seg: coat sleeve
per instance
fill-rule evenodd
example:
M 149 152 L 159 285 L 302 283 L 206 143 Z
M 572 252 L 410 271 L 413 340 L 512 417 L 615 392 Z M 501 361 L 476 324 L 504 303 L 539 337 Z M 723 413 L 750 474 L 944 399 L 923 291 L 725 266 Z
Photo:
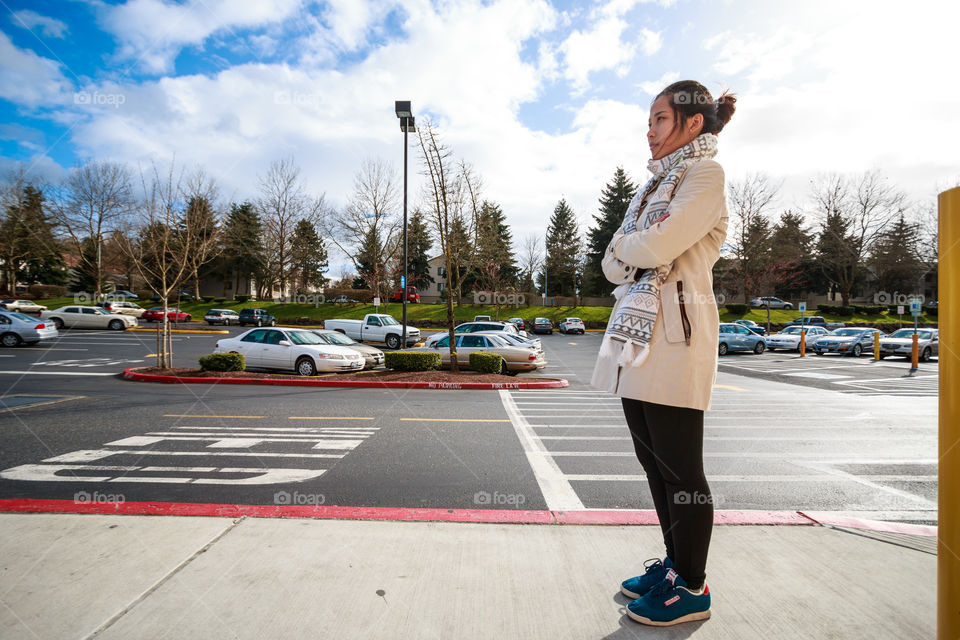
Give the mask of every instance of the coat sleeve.
M 679 256 L 706 236 L 721 220 L 725 195 L 724 188 L 724 175 L 722 167 L 714 161 L 705 161 L 697 164 L 688 171 L 668 208 L 670 215 L 667 219 L 644 230 L 623 235 L 613 240 L 613 255 L 625 264 L 640 268 L 651 268 L 672 263 Z

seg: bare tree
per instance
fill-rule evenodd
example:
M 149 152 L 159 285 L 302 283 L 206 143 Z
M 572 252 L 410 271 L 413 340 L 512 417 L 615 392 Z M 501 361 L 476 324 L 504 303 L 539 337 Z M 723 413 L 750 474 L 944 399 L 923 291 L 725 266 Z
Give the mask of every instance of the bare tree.
M 389 293 L 388 264 L 395 258 L 400 247 L 402 217 L 398 215 L 399 199 L 396 173 L 391 166 L 379 159 L 366 158 L 355 175 L 353 192 L 349 201 L 343 209 L 326 216 L 323 229 L 337 248 L 350 258 L 358 274 L 369 286 L 375 296 L 384 296 Z
M 147 285 L 162 300 L 163 316 L 157 327 L 157 367 L 164 368 L 172 366 L 172 343 L 168 317 L 168 301 L 190 276 L 193 255 L 207 255 L 214 245 L 216 239 L 203 232 L 198 226 L 187 223 L 186 191 L 182 172 L 177 172 L 172 162 L 166 173 L 153 164 L 149 173 L 141 172 L 140 189 L 135 202 L 135 219 L 120 238 L 123 251 L 132 259 L 136 269 Z
M 779 193 L 781 184 L 772 182 L 765 173 L 748 174 L 743 180 L 730 181 L 728 185 L 728 197 L 732 227 L 727 236 L 727 243 L 736 256 L 738 278 L 745 303 L 749 303 L 753 288 L 765 280 L 764 273 L 770 266 L 768 258 L 770 233 L 769 222 L 765 213 Z
M 321 218 L 325 209 L 325 195 L 314 198 L 308 195 L 300 178 L 300 169 L 295 164 L 292 158 L 286 158 L 272 163 L 266 175 L 260 178 L 259 186 L 261 197 L 257 200 L 256 205 L 263 219 L 266 235 L 266 244 L 268 256 L 266 263 L 269 267 L 269 279 L 278 285 L 282 296 L 287 295 L 287 283 L 289 276 L 291 257 L 291 246 L 297 222 L 304 218 L 316 224 Z M 262 278 L 258 278 L 258 290 L 260 286 Z
M 827 278 L 839 289 L 843 306 L 849 306 L 854 284 L 862 274 L 866 257 L 877 240 L 906 209 L 906 195 L 891 185 L 879 171 L 871 171 L 856 177 L 831 174 L 820 177 L 812 183 L 812 198 L 822 225 L 818 259 Z
M 529 292 L 533 292 L 535 287 L 534 281 L 534 277 L 541 267 L 543 263 L 544 255 L 544 245 L 543 238 L 535 234 L 528 234 L 523 239 L 521 245 L 520 261 L 521 281 L 524 285 L 528 285 Z
M 189 280 L 193 286 L 193 295 L 195 299 L 200 300 L 200 273 L 202 268 L 215 258 L 215 250 L 219 242 L 220 229 L 217 223 L 218 188 L 213 179 L 199 167 L 194 173 L 187 177 L 183 189 L 186 202 L 184 225 L 194 227 L 191 231 L 198 239 L 197 248 L 201 249 L 185 257 L 189 260 L 188 271 Z
M 131 212 L 133 204 L 133 192 L 129 168 L 124 164 L 102 161 L 88 161 L 70 172 L 52 198 L 52 211 L 57 222 L 65 231 L 68 247 L 80 259 L 80 268 L 94 275 L 96 300 L 102 295 L 101 286 L 104 279 L 102 252 L 104 238 L 123 226 L 125 217 Z M 89 243 L 94 243 L 96 252 L 85 250 Z

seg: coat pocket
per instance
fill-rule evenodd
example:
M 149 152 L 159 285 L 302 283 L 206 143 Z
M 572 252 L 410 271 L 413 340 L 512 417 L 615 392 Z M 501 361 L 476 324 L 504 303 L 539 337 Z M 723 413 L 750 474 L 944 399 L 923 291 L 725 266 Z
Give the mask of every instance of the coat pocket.
M 696 295 L 684 289 L 684 284 L 682 280 L 666 282 L 661 294 L 661 307 L 666 341 L 672 343 L 684 343 L 689 344 L 699 318 L 698 307 L 696 303 Z

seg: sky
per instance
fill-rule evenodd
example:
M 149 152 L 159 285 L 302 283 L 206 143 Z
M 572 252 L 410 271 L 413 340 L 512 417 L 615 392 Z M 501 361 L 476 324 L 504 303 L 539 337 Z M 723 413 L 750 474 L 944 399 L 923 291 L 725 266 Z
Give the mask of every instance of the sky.
M 483 180 L 483 196 L 500 204 L 513 231 L 515 249 L 528 234 L 543 235 L 554 207 L 562 197 L 574 208 L 584 232 L 597 213 L 600 193 L 619 165 L 639 184 L 647 179 L 646 113 L 654 96 L 672 80 L 697 79 L 716 95 L 728 88 L 739 95 L 735 116 L 720 135 L 720 161 L 730 181 L 763 171 L 784 185 L 772 211 L 806 210 L 810 181 L 830 171 L 851 174 L 879 169 L 917 205 L 933 202 L 937 192 L 960 183 L 960 84 L 955 66 L 960 2 L 938 2 L 726 0 L 601 0 L 594 2 L 531 0 L 405 0 L 234 0 L 0 1 L 0 173 L 20 164 L 44 181 L 55 181 L 87 158 L 121 161 L 142 167 L 154 162 L 203 167 L 218 183 L 226 201 L 254 199 L 257 181 L 275 160 L 293 157 L 311 191 L 337 208 L 347 204 L 356 171 L 365 159 L 383 159 L 399 173 L 403 165 L 403 141 L 393 101 L 410 99 L 417 122 L 432 120 L 458 158 L 472 164 Z M 410 139 L 410 207 L 422 198 L 420 158 Z

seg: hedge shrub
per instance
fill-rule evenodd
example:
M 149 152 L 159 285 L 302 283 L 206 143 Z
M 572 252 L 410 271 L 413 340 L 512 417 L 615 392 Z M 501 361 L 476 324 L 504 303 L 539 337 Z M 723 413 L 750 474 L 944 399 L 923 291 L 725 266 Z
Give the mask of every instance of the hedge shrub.
M 938 306 L 928 306 L 923 308 L 925 314 L 932 317 L 938 317 Z
M 385 354 L 385 368 L 400 371 L 421 371 L 440 370 L 442 362 L 440 354 L 436 352 L 402 351 L 387 351 Z
M 208 304 L 214 301 L 214 297 L 212 296 L 204 296 L 201 298 L 203 302 Z
M 469 359 L 469 368 L 480 373 L 500 373 L 503 365 L 503 357 L 497 354 L 482 352 L 475 352 L 470 354 Z
M 731 313 L 739 315 L 744 314 L 748 311 L 749 306 L 747 304 L 737 303 L 728 303 L 726 306 L 727 311 Z
M 245 367 L 245 360 L 243 354 L 233 353 L 221 353 L 219 354 L 210 354 L 199 357 L 199 362 L 201 369 L 205 371 L 242 371 Z
M 213 301 L 218 304 L 226 302 L 226 298 L 222 297 L 218 297 L 213 299 Z
M 888 308 L 883 305 L 853 305 L 853 308 L 856 314 L 861 315 L 867 315 L 880 314 Z
M 834 309 L 834 314 L 840 317 L 852 317 L 855 311 L 854 307 L 849 306 L 845 307 L 839 306 Z
M 234 299 L 235 299 L 236 302 L 240 303 L 244 303 L 250 300 L 252 296 L 248 295 L 236 295 Z

